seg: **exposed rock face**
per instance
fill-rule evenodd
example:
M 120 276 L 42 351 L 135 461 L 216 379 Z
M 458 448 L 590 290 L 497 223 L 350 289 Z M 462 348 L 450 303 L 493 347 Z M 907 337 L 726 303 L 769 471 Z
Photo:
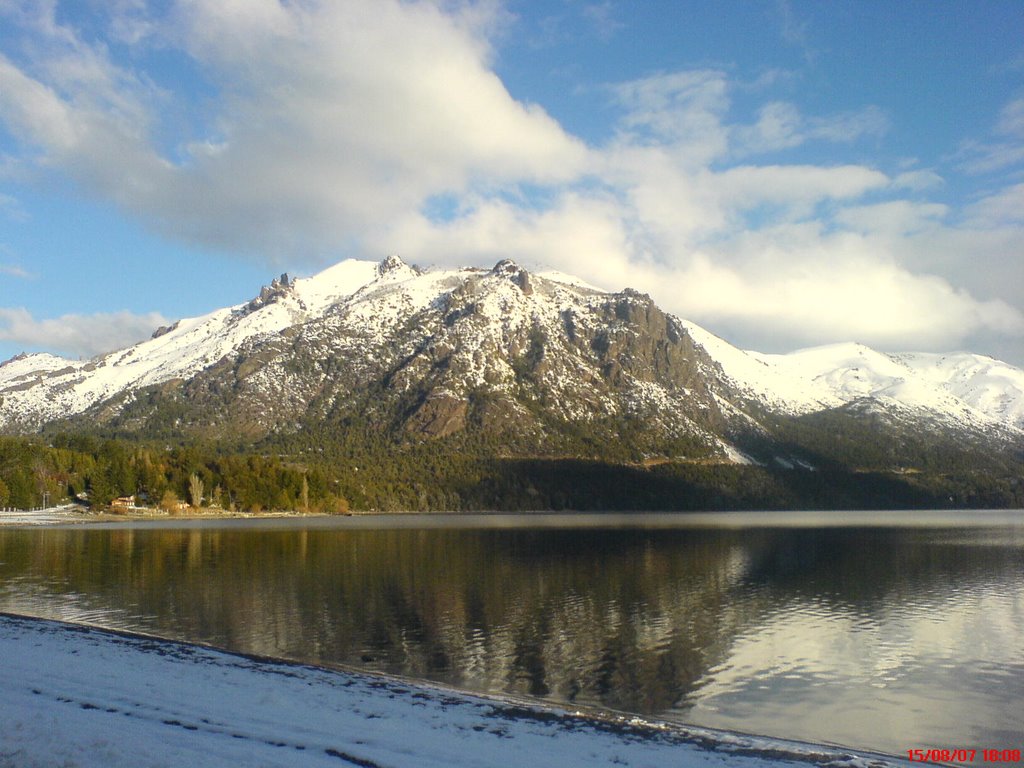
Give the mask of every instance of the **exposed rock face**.
M 175 323 L 169 326 L 162 326 L 156 329 L 152 334 L 151 339 L 156 339 L 169 333 L 173 331 L 178 327 L 178 323 Z
M 772 370 L 760 359 L 741 357 L 755 375 L 745 382 L 727 374 L 719 361 L 745 355 L 696 327 L 665 313 L 648 296 L 629 289 L 607 294 L 559 275 L 531 273 L 507 258 L 491 268 L 422 272 L 392 255 L 378 264 L 346 261 L 313 278 L 294 280 L 284 273 L 249 303 L 160 329 L 151 341 L 81 364 L 46 355 L 17 358 L 0 366 L 0 428 L 27 432 L 63 419 L 65 426 L 150 436 L 254 441 L 273 436 L 295 436 L 294 442 L 332 440 L 358 429 L 385 443 L 400 445 L 434 441 L 507 455 L 545 455 L 663 457 L 709 461 L 742 460 L 742 452 L 774 441 L 783 409 L 756 392 L 757 377 Z M 887 432 L 918 428 L 923 420 L 878 398 L 862 398 L 866 406 L 815 394 L 796 414 L 831 412 L 815 420 L 805 419 L 800 429 L 835 430 L 836 418 L 849 424 L 880 408 Z M 791 430 L 785 451 L 807 438 Z M 974 433 L 991 431 L 985 422 Z
M 263 286 L 258 296 L 249 302 L 245 307 L 246 311 L 251 312 L 259 309 L 269 304 L 280 300 L 290 294 L 291 283 L 287 273 L 283 273 L 280 277 L 273 280 L 269 286 Z
M 130 396 L 117 395 L 90 408 L 88 417 L 121 429 L 158 432 L 175 431 L 206 437 L 241 434 L 252 437 L 308 429 L 311 425 L 365 423 L 400 442 L 454 438 L 492 442 L 497 449 L 555 454 L 584 439 L 598 452 L 617 442 L 618 424 L 633 423 L 638 452 L 677 453 L 680 438 L 699 454 L 722 454 L 721 439 L 715 432 L 723 422 L 711 392 L 700 381 L 701 364 L 711 365 L 676 322 L 659 310 L 648 297 L 631 292 L 603 294 L 531 274 L 511 260 L 500 261 L 492 269 L 423 274 L 392 255 L 374 267 L 372 279 L 353 294 L 274 332 L 253 335 L 172 386 L 147 387 Z M 266 311 L 302 313 L 314 293 L 284 274 L 227 321 L 234 324 L 256 323 Z M 167 331 L 159 338 L 165 340 L 181 331 Z
M 431 393 L 405 422 L 406 430 L 424 435 L 431 438 L 444 437 L 463 430 L 466 426 L 466 419 L 468 411 L 468 402 L 444 392 Z
M 505 259 L 498 262 L 490 272 L 497 277 L 503 277 L 511 281 L 521 289 L 525 295 L 532 295 L 533 289 L 530 280 L 530 276 L 528 272 L 513 261 L 509 259 Z

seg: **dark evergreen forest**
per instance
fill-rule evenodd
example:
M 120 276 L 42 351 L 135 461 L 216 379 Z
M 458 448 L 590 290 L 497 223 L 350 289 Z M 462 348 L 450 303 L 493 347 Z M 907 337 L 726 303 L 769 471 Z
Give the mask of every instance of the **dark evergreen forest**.
M 852 468 L 826 460 L 814 469 L 688 461 L 633 462 L 604 459 L 535 457 L 504 458 L 496 452 L 458 450 L 442 441 L 400 446 L 354 440 L 316 448 L 276 446 L 277 450 L 239 450 L 214 443 L 173 445 L 59 433 L 44 437 L 0 437 L 0 506 L 26 509 L 78 499 L 97 509 L 109 507 L 114 498 L 134 495 L 140 505 L 158 507 L 169 498 L 192 502 L 198 480 L 203 506 L 238 511 L 291 510 L 333 514 L 357 511 L 581 510 L 666 511 L 790 509 L 1024 508 L 1024 484 L 1017 463 L 971 465 L 962 459 L 914 469 Z

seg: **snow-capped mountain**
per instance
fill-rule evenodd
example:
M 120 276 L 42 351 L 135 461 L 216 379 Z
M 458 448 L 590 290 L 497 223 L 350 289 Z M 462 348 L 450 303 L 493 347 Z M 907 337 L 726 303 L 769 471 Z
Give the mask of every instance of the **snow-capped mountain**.
M 794 414 L 811 413 L 868 399 L 893 408 L 924 412 L 951 422 L 1011 431 L 1024 431 L 1024 370 L 986 356 L 969 353 L 882 353 L 857 343 L 839 343 L 774 355 L 740 350 L 691 323 L 685 323 L 687 330 L 719 363 L 729 381 L 773 409 Z
M 565 274 L 528 271 L 506 259 L 492 269 L 418 270 L 393 255 L 381 262 L 345 261 L 309 278 L 275 280 L 250 302 L 181 321 L 137 345 L 84 362 L 42 354 L 19 356 L 0 365 L 0 431 L 16 432 L 101 426 L 112 433 L 258 441 L 274 435 L 311 435 L 314 441 L 370 434 L 393 442 L 443 440 L 506 455 L 665 458 L 712 462 L 780 461 L 807 467 L 824 458 L 821 439 L 803 440 L 807 429 L 830 430 L 869 421 L 881 442 L 899 434 L 957 435 L 1019 449 L 1024 436 L 1024 370 L 973 354 L 883 354 L 857 344 L 839 344 L 777 356 L 742 351 L 698 326 L 665 314 L 646 296 L 630 290 L 609 294 Z M 889 457 L 898 464 L 913 464 L 912 458 Z

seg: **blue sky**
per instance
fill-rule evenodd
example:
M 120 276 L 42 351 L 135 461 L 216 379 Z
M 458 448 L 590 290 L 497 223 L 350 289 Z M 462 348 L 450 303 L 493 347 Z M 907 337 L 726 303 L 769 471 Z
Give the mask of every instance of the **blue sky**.
M 491 265 L 500 258 L 571 272 L 609 289 L 634 287 L 740 346 L 774 352 L 839 341 L 859 341 L 884 350 L 977 351 L 1024 366 L 1024 4 L 1013 2 L 606 1 L 404 2 L 389 0 L 168 0 L 0 0 L 0 359 L 36 349 L 86 357 L 147 337 L 158 324 L 247 300 L 280 271 L 305 276 L 346 257 L 379 259 L 392 251 L 419 265 Z

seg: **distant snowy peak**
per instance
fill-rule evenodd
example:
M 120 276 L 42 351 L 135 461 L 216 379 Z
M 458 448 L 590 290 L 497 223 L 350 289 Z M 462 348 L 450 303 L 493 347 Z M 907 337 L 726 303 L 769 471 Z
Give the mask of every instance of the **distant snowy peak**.
M 771 410 L 777 410 L 792 414 L 803 414 L 841 405 L 844 401 L 835 395 L 824 383 L 786 366 L 777 364 L 768 356 L 741 350 L 694 323 L 684 321 L 684 326 L 690 335 L 720 367 L 727 381 L 747 396 L 763 403 Z
M 720 364 L 727 377 L 743 390 L 793 413 L 806 413 L 868 399 L 892 406 L 922 410 L 948 419 L 982 427 L 990 423 L 1024 431 L 1024 371 L 994 359 L 968 353 L 942 354 L 916 353 L 885 354 L 856 343 L 826 345 L 785 354 L 767 354 L 740 351 L 712 336 L 707 350 Z
M 895 356 L 926 380 L 939 385 L 973 407 L 1008 423 L 1024 429 L 1024 371 L 990 357 L 968 353 L 945 354 L 920 353 Z

